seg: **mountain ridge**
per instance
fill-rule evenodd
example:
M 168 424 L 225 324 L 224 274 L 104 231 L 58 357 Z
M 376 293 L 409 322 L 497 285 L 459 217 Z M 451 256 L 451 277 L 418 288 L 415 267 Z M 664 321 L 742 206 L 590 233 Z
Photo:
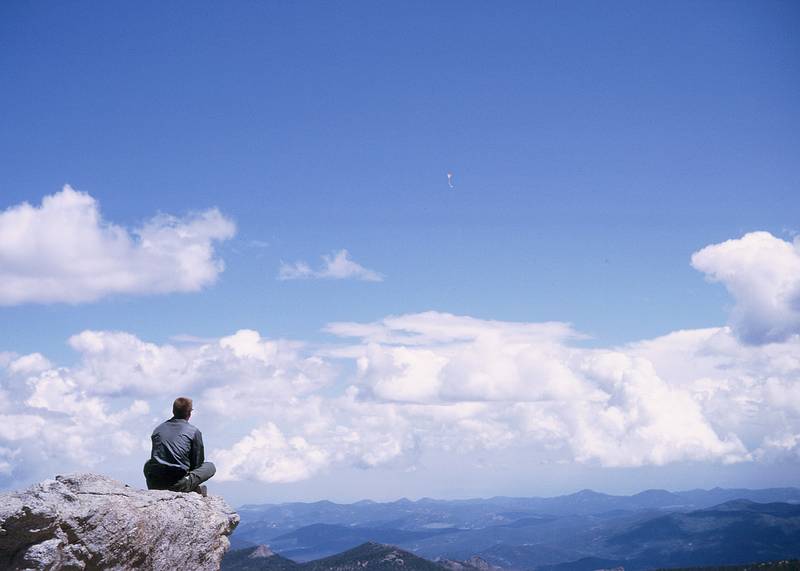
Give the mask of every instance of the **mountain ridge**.
M 492 566 L 478 557 L 474 557 L 469 561 L 457 561 L 451 560 L 431 561 L 394 546 L 370 541 L 340 553 L 303 563 L 295 562 L 273 553 L 264 545 L 253 548 L 231 552 L 222 563 L 221 571 L 398 571 L 493 571 L 500 568 Z M 265 555 L 254 556 L 257 552 Z
M 608 503 L 608 497 L 584 491 L 570 497 L 559 508 L 558 504 L 496 502 L 492 503 L 424 503 L 416 507 L 370 504 L 366 513 L 349 507 L 338 512 L 326 509 L 311 515 L 332 518 L 338 523 L 302 525 L 309 513 L 285 509 L 260 514 L 264 519 L 245 521 L 243 538 L 255 540 L 265 528 L 271 537 L 265 540 L 274 550 L 290 558 L 307 561 L 335 554 L 369 540 L 392 544 L 432 561 L 438 558 L 465 561 L 476 555 L 495 565 L 510 569 L 541 569 L 551 566 L 560 570 L 593 571 L 585 567 L 605 562 L 600 566 L 615 567 L 622 561 L 628 571 L 663 566 L 687 566 L 713 564 L 732 564 L 783 557 L 800 557 L 793 546 L 800 545 L 800 536 L 792 530 L 800 528 L 800 489 L 754 490 L 749 496 L 766 499 L 787 498 L 792 502 L 757 502 L 743 497 L 695 509 L 676 506 L 671 493 L 651 489 L 625 499 L 623 503 Z M 712 499 L 729 497 L 730 492 L 715 490 L 710 492 Z M 270 519 L 279 512 L 290 519 L 277 522 Z M 691 548 L 681 547 L 694 541 Z M 736 556 L 725 557 L 726 551 Z M 747 536 L 758 540 L 748 542 Z
M 681 498 L 691 498 L 701 494 L 712 495 L 728 495 L 737 496 L 759 494 L 763 493 L 778 494 L 783 493 L 797 497 L 800 503 L 800 487 L 788 487 L 756 488 L 726 488 L 716 487 L 708 489 L 699 488 L 677 491 L 671 491 L 661 488 L 653 488 L 630 494 L 612 494 L 601 492 L 588 488 L 571 493 L 552 496 L 511 496 L 499 495 L 487 497 L 454 498 L 450 499 L 436 498 L 425 496 L 415 500 L 404 497 L 393 500 L 380 501 L 367 498 L 348 502 L 337 502 L 330 500 L 318 500 L 311 502 L 302 502 L 298 501 L 260 504 L 246 503 L 238 507 L 236 511 L 296 505 L 315 506 L 323 505 L 344 507 L 349 506 L 368 506 L 397 504 L 401 505 L 435 503 L 465 503 L 528 500 L 554 500 L 578 496 L 593 495 L 611 498 L 630 498 L 660 494 L 667 494 Z
M 446 559 L 428 560 L 394 546 L 371 542 L 366 542 L 356 547 L 335 555 L 304 563 L 297 563 L 273 553 L 265 546 L 231 552 L 222 564 L 221 571 L 425 571 L 502 571 L 502 567 L 495 566 L 478 556 L 462 561 Z M 780 559 L 735 565 L 668 568 L 672 571 L 800 571 L 800 559 Z M 553 565 L 535 566 L 534 571 L 588 571 L 625 569 L 630 560 L 587 557 L 576 561 Z M 660 571 L 667 569 L 655 567 Z

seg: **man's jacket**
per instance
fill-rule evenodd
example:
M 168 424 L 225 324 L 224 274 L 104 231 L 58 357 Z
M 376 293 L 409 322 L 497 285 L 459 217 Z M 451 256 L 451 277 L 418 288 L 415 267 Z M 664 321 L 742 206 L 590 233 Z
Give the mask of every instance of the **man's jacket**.
M 151 436 L 152 448 L 150 464 L 153 477 L 158 480 L 163 480 L 165 485 L 170 485 L 182 477 L 188 472 L 198 467 L 204 463 L 204 450 L 201 431 L 186 420 L 173 417 L 156 427 Z

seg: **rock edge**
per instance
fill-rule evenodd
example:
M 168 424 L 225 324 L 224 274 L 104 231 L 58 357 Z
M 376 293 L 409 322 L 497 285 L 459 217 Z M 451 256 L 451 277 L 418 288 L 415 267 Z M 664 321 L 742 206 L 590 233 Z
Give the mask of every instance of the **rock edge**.
M 211 496 L 204 498 L 198 494 L 136 489 L 105 476 L 89 473 L 62 475 L 39 483 L 25 490 L 0 495 L 0 568 L 17 570 L 62 569 L 90 570 L 101 569 L 119 570 L 152 569 L 157 571 L 181 568 L 203 571 L 219 569 L 222 558 L 229 547 L 229 537 L 239 522 L 239 517 L 222 498 Z

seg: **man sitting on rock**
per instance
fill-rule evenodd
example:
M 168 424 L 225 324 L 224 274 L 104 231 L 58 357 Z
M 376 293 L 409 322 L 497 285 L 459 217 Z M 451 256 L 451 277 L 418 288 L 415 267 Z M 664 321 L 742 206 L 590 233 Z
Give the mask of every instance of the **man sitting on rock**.
M 155 428 L 151 436 L 152 442 L 151 458 L 143 466 L 148 489 L 170 490 L 180 492 L 196 492 L 206 496 L 207 492 L 206 486 L 201 484 L 212 477 L 216 471 L 214 463 L 204 461 L 204 450 L 201 431 L 188 422 L 192 412 L 192 399 L 180 396 L 173 403 L 173 418 L 164 422 Z

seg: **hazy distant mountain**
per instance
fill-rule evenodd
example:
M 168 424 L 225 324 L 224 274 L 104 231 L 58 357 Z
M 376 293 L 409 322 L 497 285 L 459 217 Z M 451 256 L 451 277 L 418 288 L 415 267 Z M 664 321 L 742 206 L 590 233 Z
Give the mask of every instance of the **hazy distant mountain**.
M 378 528 L 322 524 L 312 524 L 279 536 L 270 540 L 270 547 L 290 558 L 306 561 L 347 550 L 355 546 L 370 542 L 395 545 L 400 544 L 410 544 L 420 540 L 440 535 L 443 530 L 412 531 L 388 528 Z
M 370 543 L 366 543 L 351 550 L 325 558 L 301 564 L 293 562 L 273 553 L 265 546 L 234 551 L 223 561 L 221 571 L 431 571 L 502 571 L 502 567 L 497 567 L 476 556 L 466 561 L 445 560 L 429 561 L 393 546 Z M 800 560 L 781 560 L 743 565 L 670 568 L 670 571 L 800 571 Z M 535 571 L 597 571 L 601 570 L 622 571 L 623 565 L 630 562 L 595 558 L 585 558 L 575 562 L 560 565 L 537 567 Z
M 626 571 L 625 565 L 629 562 L 623 560 L 604 559 L 597 557 L 586 557 L 575 561 L 537 567 L 535 571 Z
M 222 570 L 234 571 L 295 571 L 300 569 L 301 565 L 273 552 L 266 545 L 261 545 L 256 547 L 228 552 L 224 558 L 221 567 Z
M 435 561 L 446 569 L 453 571 L 502 571 L 502 568 L 489 563 L 482 558 L 477 556 L 474 556 L 465 561 L 458 561 L 445 559 Z
M 268 543 L 274 551 L 297 561 L 307 561 L 346 551 L 366 542 L 390 543 L 424 558 L 464 561 L 476 555 L 490 563 L 509 569 L 547 569 L 590 571 L 624 564 L 627 570 L 659 566 L 688 566 L 734 563 L 800 556 L 790 549 L 800 543 L 791 526 L 800 527 L 800 491 L 796 487 L 765 490 L 695 490 L 684 492 L 650 490 L 631 496 L 614 496 L 586 490 L 558 498 L 505 498 L 449 501 L 428 499 L 382 503 L 367 501 L 344 505 L 326 502 L 256 506 L 247 506 L 239 511 L 242 522 L 232 538 L 233 548 Z M 768 503 L 754 503 L 754 498 Z
M 456 561 L 448 561 L 432 562 L 393 546 L 369 542 L 335 555 L 301 564 L 290 561 L 275 554 L 265 546 L 233 551 L 226 557 L 221 568 L 224 571 L 399 571 L 495 571 L 495 567 L 476 557 L 464 562 Z
M 800 571 L 800 560 L 782 560 L 743 565 L 727 566 L 694 567 L 680 568 L 671 568 L 670 571 Z M 666 571 L 661 569 L 656 570 L 657 571 Z
M 635 511 L 649 509 L 676 511 L 687 511 L 709 507 L 735 499 L 746 499 L 759 502 L 800 502 L 800 488 L 778 488 L 758 490 L 716 488 L 711 490 L 695 490 L 679 492 L 670 492 L 663 490 L 649 490 L 630 496 L 616 496 L 586 490 L 568 495 L 549 498 L 530 498 L 496 497 L 487 499 L 439 500 L 425 498 L 415 501 L 404 499 L 393 502 L 362 501 L 351 504 L 339 504 L 328 502 L 245 505 L 238 509 L 242 522 L 234 535 L 234 540 L 255 545 L 304 526 L 318 523 L 412 530 L 447 528 L 475 529 L 512 522 L 525 517 L 550 515 L 554 516 L 598 514 L 616 511 Z
M 626 569 L 632 568 L 743 564 L 754 561 L 800 558 L 800 505 L 781 503 L 757 503 L 746 500 L 735 500 L 712 508 L 685 513 L 675 513 L 655 518 L 634 526 L 629 530 L 611 537 L 606 542 L 614 551 L 638 562 L 634 565 L 626 565 Z
M 490 562 L 508 568 L 548 571 L 584 571 L 622 566 L 628 571 L 661 567 L 725 565 L 800 557 L 800 505 L 781 503 L 761 504 L 744 500 L 735 500 L 709 509 L 672 513 L 645 518 L 626 526 L 615 520 L 592 526 L 589 535 L 582 530 L 546 544 L 533 542 L 528 545 L 499 544 L 478 553 Z
M 309 571 L 396 571 L 400 569 L 407 571 L 443 571 L 443 566 L 424 559 L 395 547 L 374 543 L 366 543 L 355 548 L 339 554 L 304 564 L 303 569 Z

